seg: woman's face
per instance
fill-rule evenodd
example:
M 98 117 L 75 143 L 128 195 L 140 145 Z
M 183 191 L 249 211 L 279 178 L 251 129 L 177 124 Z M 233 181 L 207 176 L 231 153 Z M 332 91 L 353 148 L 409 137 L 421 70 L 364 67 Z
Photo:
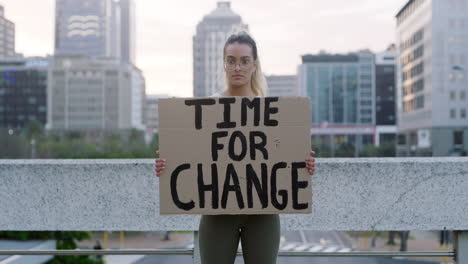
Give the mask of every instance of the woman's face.
M 247 44 L 235 42 L 226 46 L 224 61 L 224 68 L 226 73 L 226 77 L 230 86 L 234 87 L 238 87 L 243 86 L 250 83 L 252 76 L 256 69 L 256 65 L 253 56 L 253 52 L 251 47 Z

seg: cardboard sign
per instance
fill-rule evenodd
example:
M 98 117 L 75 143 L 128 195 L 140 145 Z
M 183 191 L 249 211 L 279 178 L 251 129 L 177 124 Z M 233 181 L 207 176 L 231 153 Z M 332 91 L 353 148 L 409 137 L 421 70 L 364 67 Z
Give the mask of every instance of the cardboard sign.
M 309 156 L 311 117 L 309 97 L 254 97 L 225 97 L 211 98 L 183 98 L 159 99 L 159 133 L 160 155 L 167 160 L 165 169 L 160 178 L 160 214 L 258 214 L 311 213 L 312 199 L 310 176 L 305 165 L 305 159 Z

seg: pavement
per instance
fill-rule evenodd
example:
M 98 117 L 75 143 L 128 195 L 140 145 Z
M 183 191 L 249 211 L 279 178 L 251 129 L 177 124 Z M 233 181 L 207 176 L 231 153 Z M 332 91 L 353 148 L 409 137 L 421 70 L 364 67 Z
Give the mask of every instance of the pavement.
M 453 251 L 453 245 L 451 244 L 443 246 L 444 247 L 439 246 L 439 231 L 410 231 L 408 243 L 408 251 Z M 384 235 L 377 238 L 375 247 L 371 247 L 371 237 L 354 237 L 350 231 L 352 246 L 355 250 L 362 251 L 388 251 L 397 252 L 400 248 L 400 240 L 398 234 L 395 238 L 396 245 L 387 245 L 388 237 L 388 232 L 383 232 Z M 449 259 L 448 257 L 419 257 L 417 258 L 410 258 L 414 260 L 424 260 L 442 263 L 453 263 L 453 259 Z
M 103 232 L 93 232 L 92 239 L 81 241 L 77 243 L 79 248 L 86 249 L 90 249 L 96 244 L 96 240 L 99 240 L 103 248 L 116 249 L 149 249 L 172 248 L 182 248 L 187 245 L 193 243 L 193 233 L 177 233 L 171 232 L 170 236 L 170 240 L 164 240 L 164 232 L 124 232 L 124 237 L 123 244 L 120 238 L 120 232 L 108 232 L 108 239 L 107 245 L 105 245 Z M 128 264 L 139 263 L 147 256 L 141 255 L 104 255 L 107 264 Z M 191 259 L 191 256 L 181 256 L 181 259 Z M 173 256 L 165 256 L 168 257 L 175 257 Z
M 397 235 L 394 241 L 398 244 L 394 246 L 386 245 L 387 239 L 387 231 L 377 238 L 375 247 L 371 247 L 371 237 L 354 237 L 352 232 L 342 232 L 332 231 L 328 232 L 316 231 L 287 231 L 282 233 L 280 250 L 289 251 L 332 252 L 369 251 L 399 251 L 399 238 Z M 108 241 L 107 248 L 143 249 L 162 248 L 193 248 L 193 235 L 191 232 L 185 233 L 171 233 L 170 241 L 163 241 L 164 232 L 125 232 L 124 241 L 121 245 L 120 236 L 120 232 L 113 232 L 108 234 Z M 175 256 L 109 255 L 105 257 L 107 264 L 138 264 L 155 263 L 155 258 L 159 258 L 162 262 L 157 263 L 191 263 L 191 256 Z M 408 246 L 408 251 L 453 251 L 452 245 L 442 248 L 438 246 L 438 232 L 428 231 L 411 231 Z M 92 248 L 99 239 L 104 248 L 103 239 L 103 232 L 95 232 L 92 239 L 79 242 L 78 245 L 81 248 Z M 446 258 L 424 258 L 415 258 L 407 259 L 406 263 L 418 262 L 422 263 L 426 261 L 429 263 L 452 263 L 453 260 Z M 235 264 L 244 263 L 241 257 L 237 257 Z M 279 258 L 279 263 L 289 263 L 283 258 Z M 321 262 L 317 257 L 317 263 L 326 263 L 324 258 Z M 358 258 L 354 258 L 352 262 L 358 261 Z M 384 263 L 380 260 L 375 263 Z M 373 262 L 368 259 L 367 263 Z M 403 263 L 405 259 L 400 259 Z

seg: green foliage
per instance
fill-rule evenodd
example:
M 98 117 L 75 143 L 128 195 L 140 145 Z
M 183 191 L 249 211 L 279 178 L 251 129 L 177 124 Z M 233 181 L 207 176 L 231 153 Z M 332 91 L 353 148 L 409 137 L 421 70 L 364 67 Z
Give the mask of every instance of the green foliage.
M 355 155 L 355 149 L 353 144 L 349 143 L 341 143 L 343 144 L 339 144 L 335 152 L 335 157 L 354 157 Z
M 30 139 L 34 138 L 36 139 L 41 138 L 44 134 L 44 128 L 42 124 L 39 121 L 35 120 L 30 120 L 32 121 L 28 121 L 25 125 L 25 127 L 22 132 L 26 138 L 30 140 Z
M 0 130 L 0 159 L 5 158 L 26 159 L 31 157 L 32 147 L 35 147 L 36 158 L 63 159 L 78 159 L 85 158 L 89 159 L 100 158 L 104 159 L 109 158 L 155 158 L 158 147 L 158 136 L 156 133 L 149 144 L 145 144 L 144 133 L 135 129 L 118 134 L 118 133 L 103 135 L 96 137 L 85 137 L 82 133 L 75 131 L 68 131 L 63 134 L 54 134 L 46 135 L 40 123 L 34 122 L 29 122 L 23 130 L 17 130 L 12 133 L 7 129 Z M 35 142 L 35 146 L 30 143 L 33 138 Z
M 22 241 L 27 240 L 35 240 L 33 239 L 41 240 L 54 239 L 54 232 L 48 231 L 0 231 L 0 237 L 1 239 L 22 240 Z
M 0 231 L 0 239 L 25 240 L 39 239 L 41 240 L 52 239 L 56 239 L 56 249 L 62 249 L 69 250 L 76 249 L 77 247 L 76 241 L 80 241 L 86 239 L 91 239 L 91 233 L 82 231 Z M 54 258 L 46 263 L 51 264 L 104 264 L 103 260 L 99 260 L 88 256 L 55 256 Z
M 69 232 L 57 231 L 55 235 L 57 242 L 56 247 L 57 249 L 66 250 L 76 249 L 77 247 L 75 240 L 81 241 L 82 240 L 91 238 L 91 232 L 73 231 Z M 104 264 L 103 260 L 99 260 L 94 258 L 90 258 L 89 256 L 56 256 L 50 261 L 46 264 Z
M 9 159 L 17 159 L 28 158 L 30 154 L 29 140 L 19 133 L 21 132 L 17 130 L 0 129 L 0 159 L 6 158 Z
M 321 141 L 316 140 L 312 140 L 312 150 L 315 151 L 316 155 L 314 156 L 320 158 L 331 157 L 331 149 L 329 145 L 319 142 Z
M 394 157 L 396 156 L 396 152 L 395 145 L 392 143 L 384 143 L 378 147 L 373 145 L 368 145 L 363 148 L 360 153 L 360 157 Z

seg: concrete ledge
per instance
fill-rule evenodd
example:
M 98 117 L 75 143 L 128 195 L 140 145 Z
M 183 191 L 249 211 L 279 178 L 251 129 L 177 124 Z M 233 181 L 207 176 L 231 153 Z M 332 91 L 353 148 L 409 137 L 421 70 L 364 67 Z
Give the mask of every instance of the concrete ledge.
M 154 159 L 121 160 L 0 160 L 0 230 L 7 230 L 162 230 L 198 230 L 199 216 L 159 216 L 159 181 L 154 175 Z M 282 215 L 282 229 L 289 230 L 436 230 L 441 229 L 468 230 L 468 157 L 456 158 L 395 158 L 317 159 L 316 173 L 313 177 L 313 213 L 309 215 Z

